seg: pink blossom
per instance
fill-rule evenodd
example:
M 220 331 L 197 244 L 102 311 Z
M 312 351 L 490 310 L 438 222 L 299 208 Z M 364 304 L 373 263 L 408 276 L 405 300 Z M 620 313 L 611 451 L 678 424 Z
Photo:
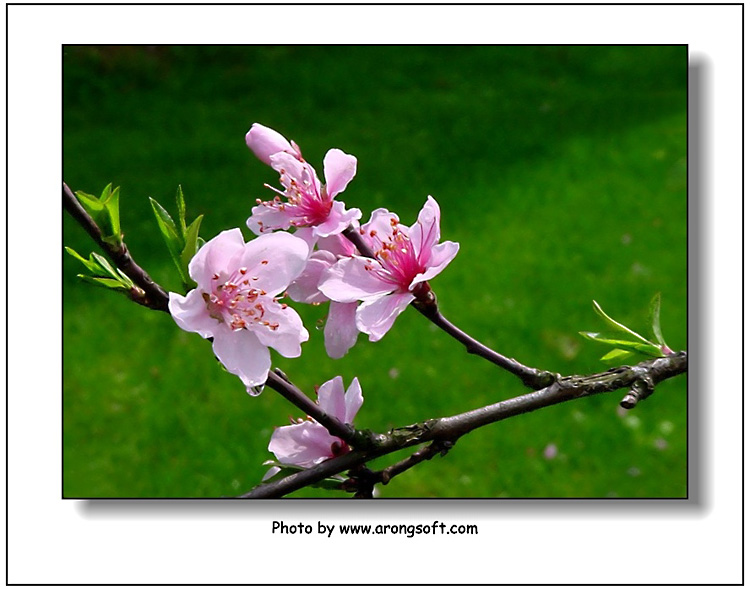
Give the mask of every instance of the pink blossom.
M 277 428 L 273 433 L 268 448 L 280 463 L 308 468 L 334 456 L 347 452 L 350 448 L 341 438 L 331 435 L 325 427 L 308 417 L 307 421 L 295 422 L 291 425 Z M 325 413 L 335 417 L 344 423 L 351 424 L 363 403 L 362 391 L 356 376 L 345 393 L 342 376 L 338 376 L 321 385 L 318 390 L 318 404 Z
M 324 173 L 326 184 L 322 185 L 313 167 L 304 160 L 298 146 L 274 131 L 255 123 L 246 136 L 247 144 L 257 157 L 279 172 L 283 190 L 272 188 L 277 194 L 271 201 L 258 200 L 247 223 L 249 228 L 258 235 L 265 232 L 293 227 L 311 229 L 300 234 L 312 245 L 316 239 L 340 233 L 353 222 L 361 217 L 361 212 L 357 209 L 346 210 L 343 202 L 334 200 L 346 187 L 356 174 L 356 158 L 338 149 L 329 150 L 324 159 Z
M 252 387 L 265 383 L 271 364 L 269 345 L 286 357 L 298 357 L 301 352 L 301 343 L 308 340 L 309 335 L 297 313 L 285 304 L 279 302 L 278 297 L 305 267 L 309 249 L 303 240 L 286 233 L 264 235 L 245 243 L 239 228 L 223 232 L 205 244 L 192 259 L 189 265 L 189 274 L 198 285 L 185 296 L 170 292 L 169 309 L 176 323 L 184 330 L 197 333 L 206 338 L 213 338 L 213 352 L 230 373 L 239 376 L 249 393 L 253 394 Z
M 426 282 L 439 274 L 455 256 L 460 248 L 458 243 L 447 241 L 440 243 L 440 211 L 437 202 L 430 196 L 420 212 L 416 223 L 410 227 L 403 226 L 396 215 L 384 209 L 378 209 L 373 212 L 370 221 L 359 230 L 363 238 L 372 248 L 375 255 L 374 259 L 356 255 L 339 261 L 326 271 L 319 286 L 322 293 L 332 300 L 344 303 L 362 301 L 356 312 L 356 325 L 359 330 L 369 335 L 370 341 L 379 341 L 392 326 L 396 318 L 416 297 L 417 288 L 425 288 Z
M 246 135 L 246 144 L 261 161 L 267 165 L 271 165 L 270 157 L 279 152 L 287 152 L 301 159 L 301 153 L 298 146 L 293 142 L 289 141 L 276 131 L 258 123 L 254 123 Z
M 313 304 L 320 304 L 330 300 L 319 290 L 318 286 L 324 273 L 342 257 L 348 257 L 355 253 L 356 249 L 352 243 L 341 235 L 336 235 L 318 240 L 318 249 L 312 253 L 303 272 L 292 282 L 287 291 L 291 299 L 298 302 Z M 357 302 L 343 303 L 331 300 L 324 331 L 325 348 L 330 357 L 336 359 L 343 357 L 356 342 L 359 331 L 356 326 L 355 317 Z

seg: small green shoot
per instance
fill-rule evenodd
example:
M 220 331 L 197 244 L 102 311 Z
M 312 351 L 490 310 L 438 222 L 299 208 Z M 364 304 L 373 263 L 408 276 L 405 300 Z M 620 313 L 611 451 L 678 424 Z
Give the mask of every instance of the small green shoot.
M 66 252 L 75 258 L 83 264 L 90 273 L 76 275 L 83 280 L 92 284 L 110 289 L 120 290 L 130 293 L 133 289 L 137 288 L 131 279 L 118 268 L 113 267 L 107 259 L 96 253 L 91 253 L 88 259 L 83 257 L 71 248 L 65 247 Z
M 114 246 L 120 246 L 122 243 L 122 235 L 120 226 L 119 207 L 119 187 L 112 189 L 112 185 L 110 182 L 104 189 L 100 197 L 98 197 L 79 191 L 75 193 L 78 200 L 100 229 L 102 233 L 102 240 Z
M 188 227 L 186 223 L 186 211 L 184 195 L 181 186 L 179 186 L 176 197 L 178 217 L 176 222 L 162 205 L 152 198 L 150 200 L 159 229 L 169 252 L 177 268 L 186 291 L 195 286 L 195 282 L 190 278 L 188 270 L 189 263 L 202 243 L 199 233 L 200 226 L 203 215 L 198 216 Z
M 600 305 L 595 301 L 593 301 L 594 310 L 615 333 L 613 336 L 596 332 L 580 332 L 581 335 L 587 339 L 611 346 L 611 350 L 600 359 L 609 363 L 620 363 L 637 354 L 653 357 L 662 357 L 672 353 L 671 349 L 667 346 L 662 335 L 659 316 L 660 310 L 660 294 L 659 293 L 651 300 L 650 311 L 652 327 L 654 336 L 658 343 L 654 343 L 628 327 L 616 321 L 604 312 Z M 624 333 L 627 337 L 620 335 Z

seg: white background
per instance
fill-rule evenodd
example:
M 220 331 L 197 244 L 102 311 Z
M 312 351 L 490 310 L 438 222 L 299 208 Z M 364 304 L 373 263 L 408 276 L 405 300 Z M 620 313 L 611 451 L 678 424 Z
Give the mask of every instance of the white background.
M 8 11 L 8 491 L 8 582 L 13 583 L 206 583 L 510 583 L 737 583 L 741 581 L 742 515 L 742 387 L 737 367 L 742 365 L 741 313 L 742 191 L 742 6 L 500 6 L 9 6 Z M 689 416 L 701 435 L 691 441 L 690 501 L 579 501 L 229 502 L 90 502 L 61 500 L 61 336 L 60 332 L 61 44 L 113 44 L 464 43 L 487 44 L 690 44 L 691 66 L 697 66 L 703 84 L 701 146 L 691 148 L 691 167 L 701 165 L 699 216 L 691 218 L 691 260 L 690 297 L 691 399 L 699 399 L 700 415 Z M 309 523 L 469 523 L 479 525 L 479 536 L 308 537 L 271 535 L 272 520 Z

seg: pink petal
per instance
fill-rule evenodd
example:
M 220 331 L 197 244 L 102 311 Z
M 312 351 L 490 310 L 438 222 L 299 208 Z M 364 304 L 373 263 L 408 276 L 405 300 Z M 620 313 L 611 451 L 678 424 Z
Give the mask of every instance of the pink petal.
M 263 320 L 278 327 L 272 328 L 260 325 L 256 326 L 253 331 L 260 343 L 266 346 L 272 347 L 283 356 L 289 358 L 299 357 L 301 353 L 301 343 L 308 341 L 309 335 L 296 311 L 291 308 L 272 301 L 264 302 L 264 311 Z
M 246 224 L 254 234 L 259 235 L 276 230 L 286 230 L 291 226 L 291 222 L 295 216 L 296 207 L 292 206 L 285 206 L 283 210 L 264 203 L 252 207 L 251 215 L 247 220 Z
M 362 303 L 357 311 L 356 317 L 357 327 L 363 332 L 368 334 L 370 341 L 377 341 L 383 337 L 392 326 L 397 317 L 415 298 L 411 293 L 395 293 Z
M 345 404 L 346 410 L 343 419 L 344 423 L 352 424 L 356 415 L 363 403 L 363 397 L 360 384 L 357 378 L 355 377 L 346 392 L 345 397 Z
M 417 222 L 408 230 L 408 234 L 413 245 L 418 260 L 421 265 L 425 265 L 429 257 L 431 249 L 440 241 L 440 211 L 438 203 L 429 195 L 427 200 L 419 214 Z
M 205 338 L 212 337 L 222 324 L 214 318 L 210 317 L 202 291 L 198 289 L 194 289 L 184 297 L 176 293 L 169 292 L 169 309 L 172 316 L 179 327 L 186 331 L 198 333 Z
M 279 133 L 258 123 L 254 123 L 246 135 L 246 144 L 261 161 L 267 165 L 271 164 L 270 156 L 281 151 L 292 153 L 296 151 L 288 141 Z
M 336 262 L 336 256 L 329 252 L 321 250 L 312 253 L 302 273 L 291 283 L 287 289 L 287 293 L 292 300 L 299 302 L 308 304 L 324 302 L 328 300 L 318 289 L 323 273 Z
M 290 189 L 292 185 L 292 180 L 300 186 L 304 185 L 309 182 L 313 186 L 318 195 L 320 192 L 320 183 L 313 167 L 307 163 L 299 160 L 296 157 L 284 152 L 273 154 L 270 159 L 272 168 L 281 174 L 280 180 L 286 189 Z
M 309 251 L 308 245 L 302 240 L 288 233 L 280 232 L 260 235 L 246 244 L 241 257 L 236 267 L 247 267 L 247 276 L 252 280 L 255 287 L 264 290 L 267 294 L 274 296 L 284 291 L 288 286 L 305 268 Z
M 325 272 L 319 288 L 326 296 L 332 300 L 340 302 L 352 302 L 374 296 L 386 294 L 393 291 L 395 287 L 393 283 L 384 280 L 375 272 L 379 266 L 377 261 L 358 256 L 340 260 Z M 374 268 L 374 270 L 367 270 L 367 268 Z
M 327 320 L 324 331 L 325 343 L 325 348 L 330 358 L 337 359 L 343 357 L 356 342 L 359 331 L 356 325 L 355 315 L 357 309 L 358 303 L 354 302 L 348 303 L 340 303 L 335 301 L 331 301 Z
M 371 213 L 370 221 L 363 225 L 361 233 L 367 242 L 371 243 L 373 238 L 371 234 L 374 232 L 380 241 L 385 242 L 390 241 L 394 227 L 402 228 L 407 231 L 407 228 L 399 224 L 399 219 L 397 215 L 384 208 L 378 208 Z M 376 245 L 374 249 L 378 249 Z
M 328 237 L 342 232 L 360 218 L 362 214 L 360 210 L 356 208 L 346 211 L 344 203 L 335 200 L 326 220 L 313 228 L 314 235 L 321 237 Z
M 425 272 L 416 275 L 409 287 L 411 291 L 418 283 L 432 279 L 440 273 L 453 259 L 457 254 L 459 250 L 459 244 L 451 241 L 447 241 L 433 247 L 430 252 L 430 255 Z
M 317 242 L 319 250 L 327 251 L 337 256 L 348 257 L 355 255 L 357 251 L 352 242 L 341 234 L 337 234 L 326 237 L 320 238 Z M 352 224 L 356 227 L 356 222 Z
M 279 462 L 308 468 L 333 456 L 331 445 L 340 440 L 329 434 L 325 427 L 315 422 L 306 421 L 302 423 L 278 428 L 273 432 L 268 448 L 276 457 Z
M 333 199 L 338 194 L 344 191 L 346 187 L 356 174 L 357 161 L 355 157 L 345 153 L 339 149 L 331 149 L 327 153 L 324 159 L 324 174 L 326 182 L 326 189 L 329 199 Z
M 267 379 L 271 364 L 270 353 L 267 347 L 260 342 L 255 333 L 247 330 L 232 331 L 227 328 L 214 335 L 213 348 L 214 354 L 229 372 L 239 377 L 246 386 L 248 393 L 252 394 L 251 387 L 263 384 Z
M 337 376 L 319 386 L 317 395 L 318 397 L 318 404 L 325 413 L 338 419 L 343 421 L 346 416 L 345 393 L 342 376 Z
M 232 267 L 235 260 L 242 254 L 245 244 L 242 234 L 238 227 L 222 232 L 200 248 L 189 264 L 189 275 L 197 282 L 199 287 L 210 292 L 211 288 L 211 279 L 215 273 L 220 273 Z

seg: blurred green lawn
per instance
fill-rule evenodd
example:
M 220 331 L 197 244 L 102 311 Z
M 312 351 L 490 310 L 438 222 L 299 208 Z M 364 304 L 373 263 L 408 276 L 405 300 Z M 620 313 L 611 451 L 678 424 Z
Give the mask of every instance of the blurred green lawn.
M 646 333 L 649 299 L 661 291 L 663 333 L 674 350 L 686 348 L 686 47 L 458 47 L 68 47 L 64 48 L 64 179 L 72 189 L 98 194 L 109 181 L 121 187 L 121 214 L 124 236 L 136 260 L 167 288 L 179 289 L 179 280 L 157 230 L 148 201 L 150 195 L 172 210 L 178 183 L 185 189 L 189 218 L 205 213 L 201 234 L 207 240 L 226 228 L 244 225 L 256 198 L 270 195 L 263 183 L 277 184 L 277 175 L 255 159 L 244 144 L 244 133 L 256 120 L 295 140 L 320 173 L 325 150 L 335 146 L 358 157 L 358 175 L 342 196 L 365 213 L 386 206 L 410 226 L 429 193 L 442 205 L 442 237 L 462 244 L 458 258 L 433 282 L 445 316 L 483 342 L 530 365 L 567 374 L 599 371 L 604 348 L 582 339 L 577 332 L 603 328 L 590 305 L 594 298 L 614 317 Z M 207 342 L 176 327 L 169 316 L 138 307 L 124 298 L 77 281 L 78 264 L 63 252 L 64 312 L 64 497 L 218 497 L 242 494 L 260 481 L 272 429 L 300 413 L 271 391 L 251 399 L 238 379 L 220 369 Z M 659 386 L 655 394 L 626 416 L 617 408 L 622 392 L 571 402 L 488 426 L 462 439 L 448 455 L 416 467 L 381 489 L 381 497 L 684 497 L 686 493 L 686 378 L 680 377 Z M 383 341 L 369 344 L 364 336 L 343 360 L 328 359 L 318 325 L 326 307 L 298 307 L 312 336 L 299 360 L 274 356 L 276 363 L 306 392 L 333 376 L 360 377 L 366 399 L 356 424 L 377 431 L 463 411 L 524 393 L 519 383 L 436 330 L 412 309 L 406 311 Z M 94 243 L 65 215 L 63 242 L 87 256 Z M 305 489 L 294 496 L 332 496 Z M 558 450 L 555 458 L 544 458 L 549 444 Z

